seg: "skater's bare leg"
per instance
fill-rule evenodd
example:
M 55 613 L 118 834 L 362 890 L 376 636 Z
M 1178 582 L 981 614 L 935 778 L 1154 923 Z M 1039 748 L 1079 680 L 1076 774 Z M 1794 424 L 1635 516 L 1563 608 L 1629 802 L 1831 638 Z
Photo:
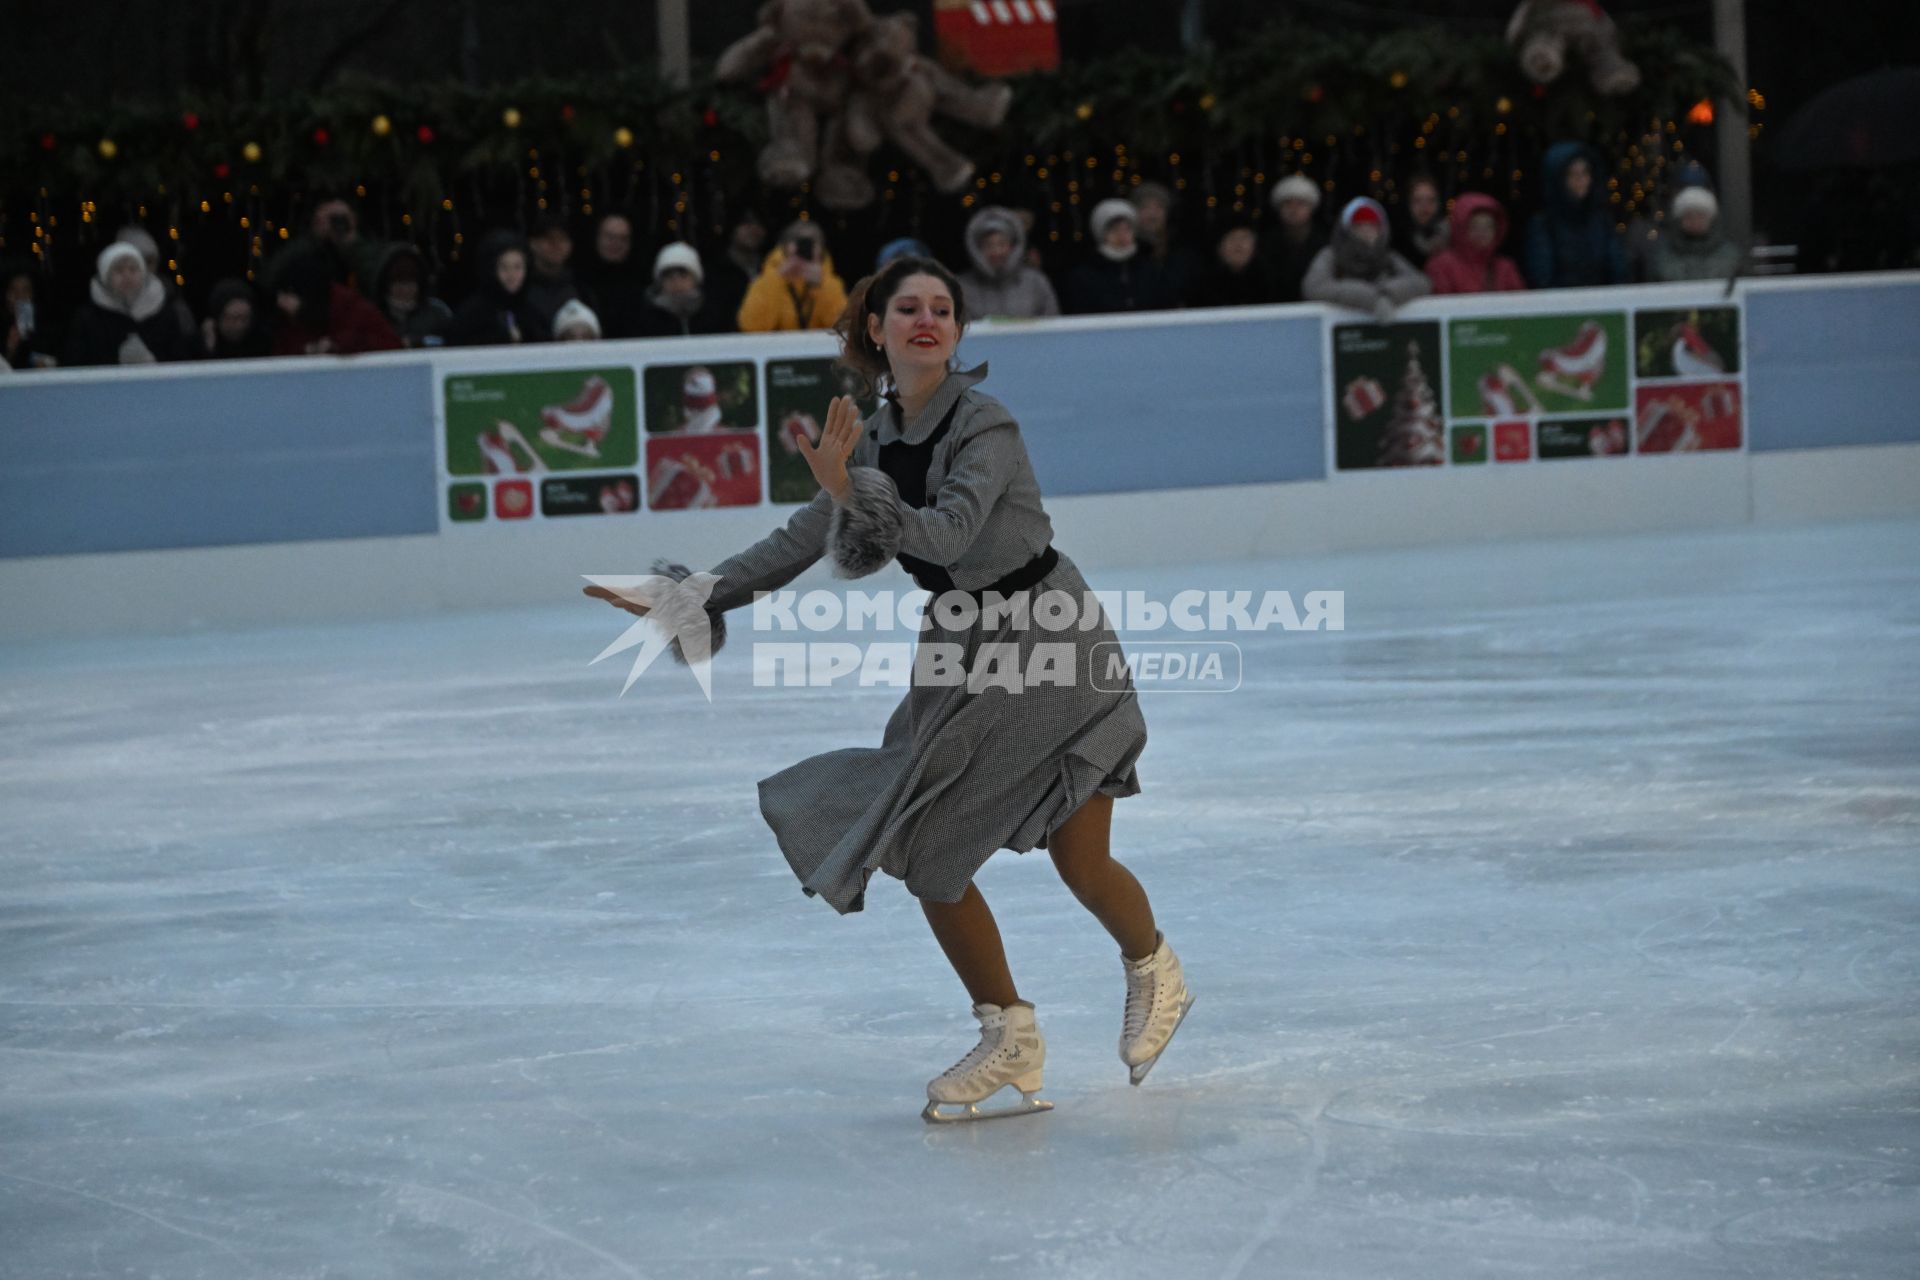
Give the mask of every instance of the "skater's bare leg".
M 1148 897 L 1130 870 L 1110 857 L 1109 842 L 1112 796 L 1095 792 L 1053 835 L 1048 846 L 1057 871 L 1078 900 L 1100 921 L 1120 947 L 1124 956 L 1137 959 L 1152 955 L 1157 945 L 1157 931 Z
M 970 882 L 963 898 L 952 904 L 921 898 L 922 909 L 941 947 L 974 1002 L 992 1004 L 1003 1008 L 1019 1002 L 996 923 L 986 901 L 975 885 Z

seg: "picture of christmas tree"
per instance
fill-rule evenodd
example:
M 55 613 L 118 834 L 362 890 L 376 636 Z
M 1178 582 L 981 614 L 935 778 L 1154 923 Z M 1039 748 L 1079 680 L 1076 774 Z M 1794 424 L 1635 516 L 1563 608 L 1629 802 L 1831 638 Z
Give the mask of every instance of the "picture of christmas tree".
M 1445 435 L 1436 395 L 1422 368 L 1420 346 L 1409 341 L 1405 369 L 1394 401 L 1391 419 L 1380 437 L 1378 465 L 1385 467 L 1439 465 L 1445 461 Z

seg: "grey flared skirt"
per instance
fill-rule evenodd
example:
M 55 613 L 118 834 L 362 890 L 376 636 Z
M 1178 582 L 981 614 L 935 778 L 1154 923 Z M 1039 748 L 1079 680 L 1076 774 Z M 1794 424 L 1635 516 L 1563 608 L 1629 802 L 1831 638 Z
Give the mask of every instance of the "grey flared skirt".
M 1134 765 L 1147 739 L 1137 691 L 1112 662 L 1120 647 L 1104 611 L 1094 627 L 1053 630 L 980 617 L 967 629 L 944 628 L 930 610 L 918 645 L 956 644 L 971 670 L 982 644 L 1016 645 L 1024 673 L 1038 644 L 1071 646 L 1071 679 L 1060 662 L 1059 682 L 1009 688 L 915 680 L 890 718 L 879 748 L 846 748 L 814 756 L 759 781 L 760 808 L 807 895 L 822 897 L 842 914 L 862 910 L 867 882 L 877 868 L 902 880 L 914 897 L 957 902 L 985 860 L 1002 847 L 1022 853 L 1047 846 L 1051 835 L 1095 792 L 1123 798 L 1141 790 Z M 1036 604 L 1048 592 L 1065 592 L 1080 612 L 1089 590 L 1077 567 L 1063 554 L 1054 569 L 1030 590 Z

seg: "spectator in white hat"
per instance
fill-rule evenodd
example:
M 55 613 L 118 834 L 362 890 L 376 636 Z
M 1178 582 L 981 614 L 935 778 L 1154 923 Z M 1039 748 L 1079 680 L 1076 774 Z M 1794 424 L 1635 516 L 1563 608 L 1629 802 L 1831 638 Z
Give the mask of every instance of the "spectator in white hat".
M 553 332 L 555 341 L 597 341 L 603 337 L 600 321 L 594 310 L 576 297 L 564 303 L 554 315 Z
M 1138 212 L 1128 200 L 1112 197 L 1096 204 L 1089 217 L 1089 228 L 1095 247 L 1095 255 L 1075 268 L 1068 280 L 1065 302 L 1068 313 L 1089 314 L 1169 309 L 1176 304 L 1163 267 L 1149 254 L 1142 254 L 1137 236 Z
M 133 365 L 189 359 L 196 355 L 193 340 L 182 332 L 169 307 L 165 288 L 148 270 L 140 249 L 124 241 L 115 241 L 99 254 L 88 300 L 72 318 L 61 363 L 65 366 Z
M 637 337 L 663 337 L 732 332 L 730 319 L 705 290 L 705 274 L 699 253 L 688 242 L 676 241 L 663 246 L 656 255 L 653 268 L 653 283 L 646 293 L 646 305 L 640 314 Z
M 1672 200 L 1664 231 L 1647 252 L 1647 276 L 1652 283 L 1725 278 L 1733 274 L 1741 257 L 1739 247 L 1729 241 L 1718 225 L 1719 203 L 1711 190 L 1701 184 L 1683 187 Z
M 1315 217 L 1322 200 L 1319 186 L 1303 174 L 1295 173 L 1274 184 L 1269 193 L 1269 200 L 1279 217 L 1279 227 L 1275 233 L 1265 238 L 1269 255 L 1269 270 L 1274 282 L 1276 302 L 1297 302 L 1302 300 L 1301 281 L 1317 255 L 1330 241 Z

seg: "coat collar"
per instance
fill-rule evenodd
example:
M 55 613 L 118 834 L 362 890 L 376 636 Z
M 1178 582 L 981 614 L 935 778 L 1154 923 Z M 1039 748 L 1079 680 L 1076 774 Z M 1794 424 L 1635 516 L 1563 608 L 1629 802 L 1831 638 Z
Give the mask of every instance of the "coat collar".
M 889 395 L 883 406 L 873 417 L 874 433 L 878 443 L 882 445 L 903 441 L 908 444 L 922 444 L 964 393 L 985 379 L 988 373 L 988 363 L 984 361 L 971 369 L 951 371 L 938 387 L 927 404 L 912 423 L 902 424 L 902 409 L 896 397 Z

